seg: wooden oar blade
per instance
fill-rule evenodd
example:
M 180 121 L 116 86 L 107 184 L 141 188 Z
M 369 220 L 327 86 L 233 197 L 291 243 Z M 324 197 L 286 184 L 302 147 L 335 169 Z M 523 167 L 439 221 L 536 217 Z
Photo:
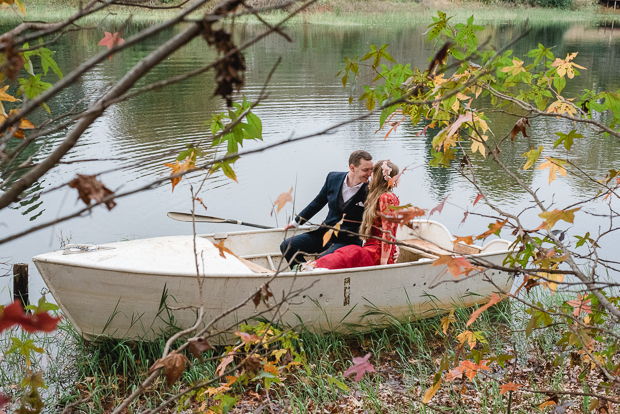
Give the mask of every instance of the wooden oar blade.
M 191 214 L 186 213 L 174 212 L 168 212 L 167 215 L 170 218 L 178 221 L 189 222 L 195 221 L 198 222 L 223 223 L 229 223 L 232 221 L 216 217 L 199 215 L 193 215 L 193 219 Z

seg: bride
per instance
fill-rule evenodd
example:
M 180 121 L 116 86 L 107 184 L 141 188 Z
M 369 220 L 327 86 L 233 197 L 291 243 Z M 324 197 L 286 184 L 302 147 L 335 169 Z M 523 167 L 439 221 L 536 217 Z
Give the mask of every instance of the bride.
M 378 265 L 393 264 L 398 256 L 398 246 L 388 243 L 380 239 L 393 243 L 398 224 L 382 219 L 378 212 L 387 215 L 392 214 L 388 206 L 399 206 L 399 198 L 391 192 L 400 182 L 399 168 L 389 160 L 384 160 L 376 163 L 373 170 L 360 231 L 362 238 L 366 240 L 363 246 L 353 245 L 346 246 L 337 250 L 333 253 L 319 258 L 314 264 L 314 268 L 338 269 Z

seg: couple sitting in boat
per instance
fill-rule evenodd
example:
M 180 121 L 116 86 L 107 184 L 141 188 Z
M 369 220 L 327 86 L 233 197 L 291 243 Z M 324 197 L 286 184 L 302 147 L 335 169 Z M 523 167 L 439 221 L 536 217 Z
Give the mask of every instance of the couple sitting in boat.
M 284 231 L 290 230 L 309 220 L 327 204 L 329 209 L 324 225 L 334 227 L 342 220 L 337 236 L 334 233 L 325 245 L 324 236 L 329 229 L 324 227 L 286 239 L 279 247 L 291 267 L 304 263 L 303 254 L 319 254 L 319 258 L 309 264 L 310 268 L 338 269 L 388 264 L 394 263 L 398 256 L 398 246 L 376 239 L 380 238 L 391 242 L 396 233 L 397 224 L 386 221 L 378 213 L 387 214 L 386 207 L 399 205 L 399 199 L 391 192 L 398 184 L 398 167 L 389 160 L 382 160 L 373 165 L 372 157 L 367 151 L 357 150 L 349 156 L 349 172 L 330 172 L 322 189 L 312 202 L 290 223 L 284 227 Z M 362 247 L 362 240 L 359 234 L 366 240 Z

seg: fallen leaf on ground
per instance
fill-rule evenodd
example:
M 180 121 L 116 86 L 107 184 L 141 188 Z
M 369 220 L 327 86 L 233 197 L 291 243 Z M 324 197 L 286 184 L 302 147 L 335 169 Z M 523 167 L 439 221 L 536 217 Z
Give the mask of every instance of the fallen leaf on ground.
M 361 380 L 365 372 L 375 372 L 374 366 L 367 361 L 371 356 L 370 352 L 363 357 L 364 358 L 356 357 L 353 358 L 353 366 L 349 367 L 344 373 L 343 376 L 346 377 L 353 373 L 356 373 L 355 379 L 354 379 L 356 383 Z

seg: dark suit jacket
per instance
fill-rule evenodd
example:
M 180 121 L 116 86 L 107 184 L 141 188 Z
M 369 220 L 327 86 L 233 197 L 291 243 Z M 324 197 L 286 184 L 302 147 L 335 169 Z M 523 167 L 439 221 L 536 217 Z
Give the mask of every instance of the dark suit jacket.
M 295 219 L 299 224 L 303 224 L 309 220 L 327 204 L 329 209 L 327 217 L 323 223 L 329 226 L 335 226 L 342 218 L 343 214 L 347 214 L 341 227 L 341 229 L 347 230 L 358 233 L 361 225 L 364 210 L 363 203 L 366 201 L 368 189 L 368 183 L 363 184 L 356 194 L 344 204 L 342 194 L 342 189 L 343 183 L 347 176 L 347 172 L 330 172 L 327 177 L 324 185 L 319 193 L 311 203 L 304 209 L 299 214 Z M 355 243 L 361 245 L 361 239 L 356 236 L 352 236 L 345 232 L 339 232 L 338 237 L 332 237 L 333 242 Z M 323 234 L 329 229 L 319 228 L 313 232 Z

